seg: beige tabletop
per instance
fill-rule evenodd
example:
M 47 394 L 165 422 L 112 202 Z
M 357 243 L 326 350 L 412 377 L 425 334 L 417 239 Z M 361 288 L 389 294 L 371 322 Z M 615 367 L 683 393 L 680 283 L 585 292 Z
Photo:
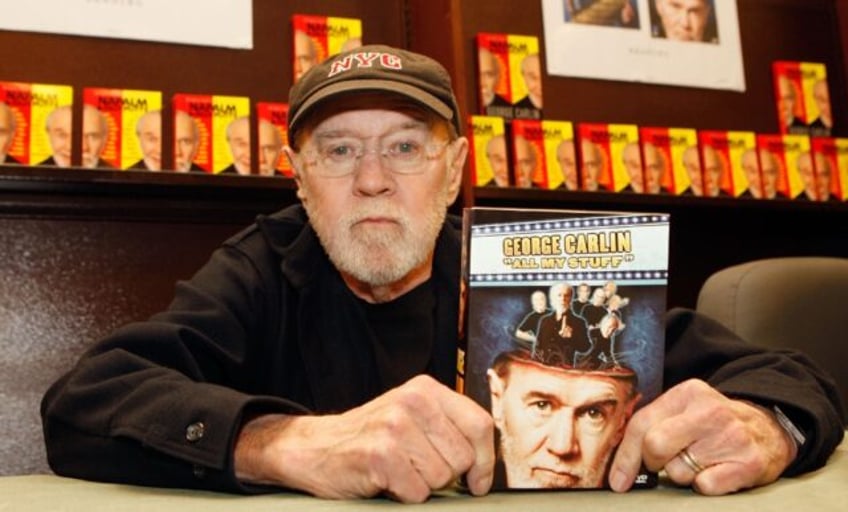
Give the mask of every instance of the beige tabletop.
M 293 510 L 302 511 L 353 511 L 402 506 L 406 510 L 491 510 L 544 512 L 549 510 L 642 511 L 698 512 L 767 511 L 819 512 L 848 510 L 848 440 L 838 448 L 825 468 L 798 478 L 780 480 L 772 485 L 722 497 L 701 497 L 688 489 L 675 488 L 665 484 L 656 489 L 617 494 L 607 491 L 518 492 L 493 494 L 480 498 L 458 495 L 436 496 L 423 505 L 402 505 L 383 499 L 347 501 L 329 501 L 291 493 L 256 496 L 242 496 L 216 493 L 96 483 L 48 475 L 12 476 L 0 478 L 0 512 L 28 512 L 76 511 L 85 512 L 177 511 L 184 512 L 248 511 L 252 512 Z

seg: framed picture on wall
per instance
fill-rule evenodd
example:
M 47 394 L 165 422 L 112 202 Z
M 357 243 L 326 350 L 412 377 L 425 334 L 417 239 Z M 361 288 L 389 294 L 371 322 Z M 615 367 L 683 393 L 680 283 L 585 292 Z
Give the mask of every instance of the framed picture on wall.
M 742 91 L 746 90 L 740 39 L 736 0 L 542 0 L 547 71 L 549 75 L 639 82 Z

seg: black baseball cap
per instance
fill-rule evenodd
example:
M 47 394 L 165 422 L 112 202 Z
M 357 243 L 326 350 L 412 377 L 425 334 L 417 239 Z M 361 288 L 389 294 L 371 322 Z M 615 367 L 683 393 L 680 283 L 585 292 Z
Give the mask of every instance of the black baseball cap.
M 461 132 L 459 109 L 452 89 L 450 77 L 447 71 L 440 63 L 424 55 L 384 45 L 365 45 L 329 58 L 312 68 L 297 81 L 290 90 L 289 99 L 288 126 L 289 142 L 293 141 L 297 131 L 308 112 L 320 103 L 349 94 L 371 91 L 389 92 L 403 96 L 429 109 L 450 122 Z

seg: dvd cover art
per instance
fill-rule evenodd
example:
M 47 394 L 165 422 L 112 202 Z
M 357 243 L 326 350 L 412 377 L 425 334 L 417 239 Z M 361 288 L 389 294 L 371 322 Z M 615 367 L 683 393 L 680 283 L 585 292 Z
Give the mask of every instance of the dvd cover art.
M 844 138 L 814 137 L 811 141 L 811 148 L 813 155 L 814 165 L 816 176 L 816 185 L 819 201 L 835 202 L 848 200 L 848 139 Z
M 248 97 L 191 94 L 178 93 L 173 96 L 174 118 L 174 167 L 177 172 L 203 172 L 215 174 L 249 175 L 251 171 L 250 132 L 250 101 Z
M 764 198 L 764 193 L 760 169 L 758 163 L 756 133 L 747 131 L 715 131 L 699 131 L 699 141 L 701 149 L 701 159 L 703 174 L 704 196 L 709 197 L 746 198 Z
M 833 125 L 833 119 L 827 77 L 826 65 L 822 63 L 790 61 L 775 61 L 772 66 L 775 99 L 778 116 L 780 133 L 819 136 L 830 136 Z
M 812 156 L 811 152 L 810 137 L 803 135 L 756 134 L 762 178 L 764 197 L 768 199 L 780 198 L 805 201 L 815 201 L 817 197 Z
M 573 126 L 570 121 L 541 120 L 516 120 L 512 121 L 511 140 L 512 144 L 513 166 L 515 170 L 515 182 L 517 187 L 530 188 L 579 190 Z
M 543 102 L 541 66 L 538 37 L 512 34 L 477 33 L 479 104 L 480 113 L 489 116 L 499 116 L 508 119 L 542 119 Z
M 83 166 L 91 168 L 110 168 L 160 171 L 162 167 L 161 157 L 162 123 L 161 113 L 162 105 L 162 96 L 160 91 L 152 91 L 106 88 L 84 88 L 83 93 L 83 132 L 81 153 Z
M 73 96 L 73 87 L 66 85 L 43 84 L 20 82 L 0 82 L 0 164 L 41 165 L 47 166 L 70 167 L 72 162 Z
M 645 189 L 638 126 L 629 124 L 606 124 L 580 123 L 578 127 L 581 160 L 580 172 L 583 191 L 604 191 L 628 193 L 644 193 Z
M 293 172 L 290 163 L 282 152 L 288 137 L 287 119 L 288 111 L 288 104 L 271 102 L 257 102 L 256 107 L 258 146 L 258 173 L 263 176 L 271 176 L 280 175 L 292 178 Z
M 496 428 L 496 474 L 493 489 L 606 488 L 608 468 L 628 421 L 634 412 L 661 393 L 664 350 L 664 318 L 668 272 L 669 215 L 663 214 L 481 208 L 464 209 L 460 340 L 457 388 L 492 413 Z M 637 488 L 656 485 L 656 475 L 643 469 L 636 481 Z M 597 409 L 601 414 L 585 415 L 579 412 Z
M 292 58 L 293 72 L 293 82 L 297 82 L 303 74 L 317 64 L 328 58 L 348 50 L 362 46 L 362 21 L 357 18 L 348 18 L 295 14 L 292 16 L 293 38 L 293 54 Z
M 510 177 L 504 119 L 496 116 L 469 116 L 470 162 L 471 162 L 472 182 L 476 187 L 510 187 Z
M 702 196 L 703 192 L 697 133 L 696 129 L 667 127 L 639 127 L 643 166 L 645 171 L 645 188 L 647 193 L 654 194 L 689 195 Z

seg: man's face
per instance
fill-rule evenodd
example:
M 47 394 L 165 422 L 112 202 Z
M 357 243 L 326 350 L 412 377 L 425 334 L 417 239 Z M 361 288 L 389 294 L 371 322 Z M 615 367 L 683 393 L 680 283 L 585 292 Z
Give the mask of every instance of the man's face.
M 300 152 L 293 155 L 299 197 L 307 211 L 310 221 L 330 259 L 348 280 L 371 286 L 386 286 L 404 282 L 409 275 L 426 270 L 427 276 L 435 242 L 449 206 L 459 191 L 462 170 L 467 152 L 467 140 L 461 137 L 446 146 L 432 158 L 423 161 L 415 174 L 399 174 L 392 172 L 378 148 L 404 146 L 413 141 L 427 141 L 431 144 L 445 144 L 448 140 L 447 126 L 438 123 L 432 129 L 424 122 L 404 113 L 380 108 L 381 98 L 368 96 L 360 100 L 364 110 L 346 110 L 338 103 L 339 113 L 329 115 L 303 136 Z M 320 174 L 328 166 L 317 158 L 309 161 L 310 155 L 335 152 L 335 148 L 356 147 L 363 145 L 368 152 L 357 159 L 354 171 L 347 176 L 329 177 Z
M 565 140 L 558 145 L 556 154 L 558 162 L 562 171 L 565 184 L 568 190 L 578 190 L 578 184 L 577 165 L 576 161 L 575 148 L 573 140 Z
M 540 291 L 532 293 L 531 299 L 531 303 L 533 310 L 539 313 L 544 312 L 547 307 L 547 299 L 544 292 Z
M 780 114 L 782 123 L 789 125 L 792 121 L 795 114 L 794 110 L 795 108 L 796 96 L 794 88 L 788 79 L 781 75 L 778 79 L 778 107 Z
M 232 121 L 227 131 L 228 135 L 227 138 L 234 164 L 239 175 L 249 175 L 251 166 L 250 145 L 250 138 L 249 119 L 245 116 Z
M 746 178 L 748 182 L 749 189 L 752 195 L 756 198 L 760 198 L 762 195 L 762 185 L 756 151 L 752 149 L 749 149 L 744 152 L 741 158 L 741 164 Z
M 703 184 L 700 161 L 697 146 L 689 146 L 684 152 L 682 158 L 685 169 L 689 178 L 692 191 L 694 195 L 699 196 L 703 195 Z
M 641 193 L 644 192 L 644 179 L 642 169 L 642 162 L 638 144 L 631 143 L 626 146 L 622 153 L 622 157 L 624 165 L 634 191 Z
M 187 172 L 191 169 L 192 163 L 196 157 L 199 146 L 199 140 L 196 121 L 184 112 L 178 111 L 175 116 L 175 165 L 177 172 Z
M 779 164 L 775 156 L 770 152 L 766 150 L 760 150 L 760 156 L 761 174 L 762 178 L 763 194 L 765 198 L 770 199 L 774 198 L 776 195 L 777 180 L 779 171 Z
M 84 167 L 93 168 L 97 167 L 102 153 L 106 143 L 108 128 L 102 113 L 101 113 L 94 107 L 89 105 L 85 105 L 83 111 L 83 129 L 82 152 L 82 163 Z
M 577 287 L 577 300 L 580 302 L 587 302 L 590 296 L 591 288 L 587 285 L 584 284 Z
M 802 183 L 804 187 L 804 191 L 808 198 L 815 200 L 817 196 L 817 194 L 812 156 L 808 151 L 800 154 L 797 161 L 798 170 Z
M 12 110 L 4 103 L 0 103 L 0 163 L 4 162 L 7 153 L 15 136 L 15 127 Z
M 509 185 L 508 166 L 506 151 L 506 143 L 504 135 L 498 135 L 491 138 L 487 144 L 486 151 L 486 155 L 493 173 L 496 184 L 501 187 L 505 187 Z
M 307 34 L 301 31 L 295 31 L 294 36 L 294 82 L 298 80 L 310 69 L 317 63 L 318 58 L 316 44 Z
M 489 369 L 489 380 L 492 399 L 492 414 L 500 435 L 501 454 L 506 470 L 508 486 L 514 488 L 558 488 L 567 487 L 594 488 L 603 486 L 607 467 L 614 449 L 619 443 L 636 401 L 632 395 L 632 382 L 588 372 L 558 369 L 531 362 L 512 361 L 508 375 L 503 380 L 493 371 Z
M 709 19 L 711 8 L 708 0 L 656 0 L 656 8 L 662 24 L 667 39 L 682 41 L 703 41 L 706 27 Z
M 69 167 L 71 162 L 71 142 L 72 126 L 71 122 L 72 114 L 70 105 L 56 108 L 48 118 L 47 129 L 47 134 L 52 149 L 54 161 L 58 167 Z
M 644 159 L 646 187 L 648 193 L 657 194 L 661 192 L 661 182 L 663 170 L 663 158 L 659 149 L 654 145 L 649 143 L 644 146 Z
M 261 120 L 258 127 L 258 135 L 259 139 L 258 143 L 259 159 L 259 174 L 265 176 L 273 176 L 276 171 L 282 151 L 282 145 L 280 132 L 273 124 L 265 120 Z
M 516 186 L 526 188 L 532 187 L 537 161 L 535 151 L 529 142 L 524 138 L 519 136 L 515 138 L 515 157 L 517 172 Z
M 829 96 L 829 92 L 826 81 L 822 80 L 816 82 L 813 88 L 813 97 L 820 114 L 820 117 L 825 126 L 832 127 L 832 117 L 830 100 Z
M 584 175 L 584 189 L 588 191 L 597 191 L 599 187 L 599 179 L 603 163 L 601 159 L 600 149 L 593 142 L 586 140 L 582 140 L 581 145 L 582 168 Z
M 705 195 L 709 197 L 715 197 L 719 195 L 720 189 L 720 180 L 722 173 L 722 164 L 718 154 L 712 147 L 708 146 L 704 148 L 704 167 Z
M 143 116 L 140 120 L 137 133 L 140 146 L 145 164 L 148 169 L 157 171 L 161 169 L 161 111 L 151 111 Z
M 543 105 L 542 87 L 542 83 L 540 61 L 538 54 L 531 54 L 524 58 L 521 65 L 521 73 L 528 91 L 529 96 L 531 101 L 535 107 L 541 109 Z
M 496 58 L 492 53 L 485 49 L 480 49 L 478 54 L 480 94 L 484 105 L 490 105 L 494 99 L 498 81 L 500 74 L 500 70 Z
M 552 306 L 556 311 L 561 312 L 565 311 L 570 305 L 572 299 L 573 291 L 571 287 L 565 284 L 559 284 L 553 286 L 550 291 L 550 298 Z
M 830 162 L 822 153 L 815 153 L 814 159 L 815 159 L 816 180 L 819 200 L 822 201 L 827 201 L 830 197 L 832 173 Z

